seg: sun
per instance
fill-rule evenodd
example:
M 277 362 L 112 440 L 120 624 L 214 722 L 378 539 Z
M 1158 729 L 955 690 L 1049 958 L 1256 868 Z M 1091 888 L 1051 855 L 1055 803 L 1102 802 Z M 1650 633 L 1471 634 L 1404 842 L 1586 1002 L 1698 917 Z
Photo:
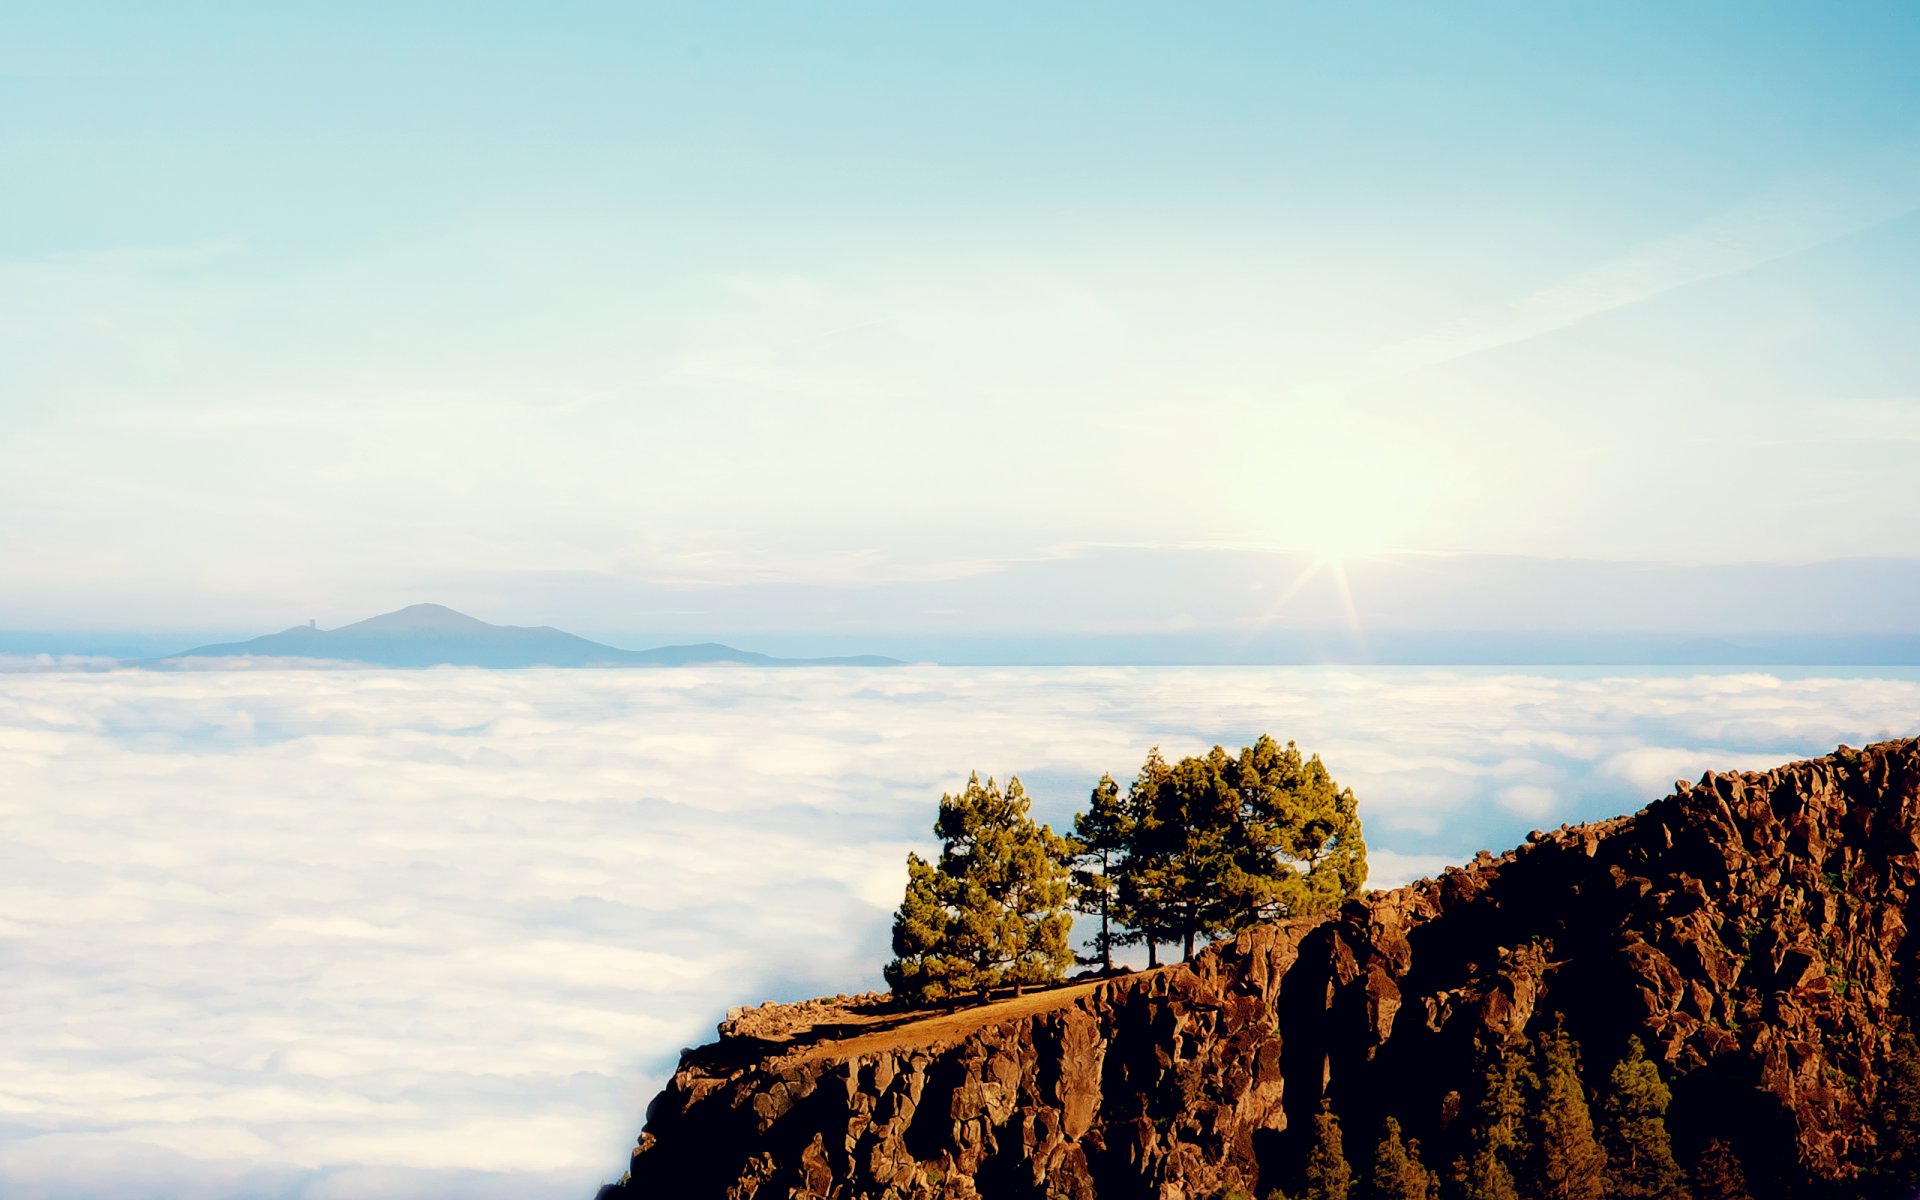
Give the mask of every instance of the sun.
M 1339 565 L 1392 552 L 1388 522 L 1373 516 L 1348 510 L 1323 515 L 1293 541 L 1297 550 L 1312 557 L 1317 563 Z
M 1340 621 L 1363 660 L 1366 656 L 1368 639 L 1349 575 L 1351 564 L 1395 552 L 1390 535 L 1392 524 L 1385 513 L 1368 513 L 1358 506 L 1344 506 L 1337 510 L 1313 514 L 1316 518 L 1295 529 L 1289 537 L 1273 539 L 1272 549 L 1295 559 L 1287 577 L 1278 581 L 1266 611 L 1249 629 L 1271 628 L 1286 621 L 1286 614 L 1296 599 L 1309 588 L 1328 588 L 1339 605 Z

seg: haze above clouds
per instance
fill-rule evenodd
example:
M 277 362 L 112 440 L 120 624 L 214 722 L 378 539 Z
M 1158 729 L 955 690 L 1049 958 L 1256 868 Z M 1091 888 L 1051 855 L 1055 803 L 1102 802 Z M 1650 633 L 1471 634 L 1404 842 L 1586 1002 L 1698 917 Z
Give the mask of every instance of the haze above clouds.
M 1916 730 L 1920 671 L 1853 679 L 1728 675 L 1632 677 L 1400 670 L 897 670 L 401 672 L 0 676 L 0 936 L 8 1036 L 0 1054 L 0 1193 L 22 1200 L 165 1196 L 198 1200 L 464 1196 L 575 1200 L 612 1174 L 680 1046 L 704 1040 L 729 1004 L 876 987 L 908 849 L 930 850 L 934 801 L 973 770 L 1023 776 L 1043 818 L 1063 824 L 1102 770 L 1126 778 L 1154 744 L 1175 755 L 1272 731 L 1319 752 L 1360 797 L 1377 885 L 1389 885 L 1561 821 L 1629 811 L 1709 767 L 1758 766 Z

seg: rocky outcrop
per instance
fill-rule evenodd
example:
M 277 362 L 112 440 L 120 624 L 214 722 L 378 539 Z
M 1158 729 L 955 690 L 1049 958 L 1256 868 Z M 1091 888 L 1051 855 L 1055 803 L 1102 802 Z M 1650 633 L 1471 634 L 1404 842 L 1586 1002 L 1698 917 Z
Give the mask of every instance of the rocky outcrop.
M 874 1197 L 1206 1200 L 1293 1185 L 1304 1148 L 1301 1135 L 1325 1097 L 1352 1131 L 1371 1131 L 1392 1115 L 1442 1163 L 1458 1149 L 1479 1048 L 1561 1023 L 1585 1049 L 1592 1084 L 1637 1035 L 1675 1081 L 1669 1124 L 1683 1156 L 1713 1137 L 1733 1142 L 1759 1195 L 1799 1194 L 1847 1177 L 1875 1153 L 1871 1110 L 1891 1031 L 1916 1003 L 1910 909 L 1920 863 L 1920 740 L 1855 749 L 1757 774 L 1710 774 L 1631 817 L 1531 835 L 1526 845 L 1398 890 L 1365 896 L 1322 919 L 1257 927 L 1182 964 L 952 1014 L 893 1013 L 871 996 L 735 1021 L 718 1043 L 689 1053 L 649 1112 L 628 1182 L 607 1191 L 618 1198 Z

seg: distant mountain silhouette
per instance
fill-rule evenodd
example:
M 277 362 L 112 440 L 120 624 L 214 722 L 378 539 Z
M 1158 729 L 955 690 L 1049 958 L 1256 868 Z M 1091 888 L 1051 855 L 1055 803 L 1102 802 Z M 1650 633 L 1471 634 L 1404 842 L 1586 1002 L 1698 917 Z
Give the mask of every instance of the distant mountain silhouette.
M 438 604 L 417 604 L 334 629 L 299 626 L 242 642 L 202 646 L 152 661 L 155 666 L 193 665 L 189 660 L 249 657 L 342 661 L 383 667 L 420 668 L 444 665 L 495 668 L 554 667 L 662 667 L 727 664 L 757 666 L 899 666 L 898 660 L 877 656 L 785 659 L 713 643 L 665 646 L 642 651 L 623 650 L 552 628 L 494 625 Z

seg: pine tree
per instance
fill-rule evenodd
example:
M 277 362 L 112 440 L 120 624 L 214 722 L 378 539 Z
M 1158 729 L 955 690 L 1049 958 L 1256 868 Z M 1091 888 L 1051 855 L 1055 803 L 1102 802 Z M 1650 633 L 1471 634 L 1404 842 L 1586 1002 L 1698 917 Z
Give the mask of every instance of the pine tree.
M 1340 1122 L 1324 1100 L 1313 1122 L 1314 1143 L 1307 1159 L 1303 1176 L 1305 1189 L 1296 1200 L 1348 1200 L 1352 1184 L 1352 1172 L 1345 1155 Z
M 1595 1135 L 1593 1122 L 1579 1071 L 1578 1049 L 1562 1028 L 1555 1028 L 1541 1044 L 1540 1078 L 1541 1084 L 1530 1196 L 1542 1200 L 1606 1200 L 1606 1156 Z
M 1113 919 L 1125 928 L 1125 932 L 1113 935 L 1116 944 L 1145 944 L 1150 968 L 1158 965 L 1158 945 L 1177 937 L 1173 879 L 1174 831 L 1167 828 L 1159 795 L 1173 769 L 1154 747 L 1122 800 L 1127 838 L 1121 858 L 1109 868 L 1115 887 L 1111 908 Z
M 1358 894 L 1367 877 L 1366 850 L 1353 793 L 1336 784 L 1317 754 L 1306 759 L 1291 740 L 1283 747 L 1265 734 L 1232 761 L 1231 779 L 1240 799 L 1245 875 L 1250 884 L 1236 898 L 1242 911 L 1236 915 L 1238 924 L 1325 911 Z
M 1531 1163 L 1532 1149 L 1528 1126 L 1529 1107 L 1539 1085 L 1519 1044 L 1488 1046 L 1482 1053 L 1480 1067 L 1481 1084 L 1468 1132 L 1469 1151 L 1455 1162 L 1451 1175 L 1457 1200 L 1519 1200 L 1516 1173 Z
M 1455 1164 L 1453 1179 L 1457 1200 L 1520 1200 L 1519 1191 L 1512 1172 L 1501 1156 L 1490 1145 L 1481 1145 Z
M 1215 746 L 1206 758 L 1188 757 L 1175 764 L 1166 785 L 1158 791 L 1160 828 L 1171 833 L 1175 842 L 1169 864 L 1169 881 L 1184 960 L 1191 960 L 1201 939 L 1209 939 L 1234 929 L 1233 915 L 1244 906 L 1243 896 L 1251 889 L 1240 852 L 1239 797 L 1224 775 L 1232 762 L 1222 747 Z
M 1529 1116 L 1538 1096 L 1539 1082 L 1529 1063 L 1524 1039 L 1511 1043 L 1490 1047 L 1482 1053 L 1481 1090 L 1474 1112 L 1472 1138 L 1475 1149 L 1484 1149 L 1505 1169 L 1510 1180 L 1522 1173 L 1534 1156 Z
M 1103 775 L 1091 792 L 1088 810 L 1075 816 L 1074 831 L 1077 841 L 1076 908 L 1100 918 L 1099 930 L 1089 945 L 1104 973 L 1113 971 L 1112 952 L 1117 939 L 1111 919 L 1116 890 L 1115 868 L 1122 860 L 1132 835 L 1132 810 L 1122 799 L 1117 783 L 1108 775 Z
M 916 853 L 910 853 L 907 862 L 909 877 L 902 903 L 895 915 L 892 938 L 896 960 L 885 968 L 883 974 L 894 993 L 918 999 L 936 999 L 971 991 L 973 980 L 962 977 L 963 963 L 937 955 L 937 951 L 948 946 L 955 919 L 948 905 L 953 882 Z
M 937 865 L 910 854 L 908 884 L 893 927 L 894 958 L 884 973 L 895 993 L 919 1002 L 970 996 L 984 1000 L 995 987 L 1057 980 L 1071 962 L 1067 841 L 1030 819 L 1028 798 L 1016 777 L 1003 792 L 991 778 L 983 786 L 976 773 L 958 796 L 942 795 L 935 831 L 945 844 Z
M 1388 1118 L 1377 1146 L 1373 1166 L 1366 1191 L 1367 1200 L 1433 1200 L 1437 1187 L 1437 1182 L 1431 1172 L 1420 1162 L 1417 1141 L 1403 1142 L 1399 1124 L 1396 1119 Z
M 1892 1195 L 1911 1196 L 1920 1181 L 1920 1044 L 1909 1030 L 1903 1030 L 1895 1035 L 1877 1091 L 1874 1118 L 1879 1147 L 1875 1175 L 1880 1190 Z
M 1696 1200 L 1752 1200 L 1741 1159 L 1727 1141 L 1715 1137 L 1706 1144 L 1695 1166 L 1693 1174 L 1693 1195 Z
M 1639 1038 L 1631 1038 L 1627 1053 L 1611 1072 L 1609 1090 L 1603 1101 L 1602 1138 L 1607 1157 L 1611 1197 L 1615 1200 L 1685 1200 L 1687 1193 L 1682 1172 L 1674 1157 L 1665 1118 L 1672 1094 L 1661 1078 L 1658 1065 L 1647 1057 Z
M 1154 749 L 1123 798 L 1097 787 L 1084 838 L 1119 828 L 1120 854 L 1104 860 L 1112 890 L 1109 915 L 1127 927 L 1127 933 L 1107 936 L 1112 942 L 1145 942 L 1153 964 L 1161 941 L 1178 941 L 1189 959 L 1200 941 L 1231 933 L 1263 920 L 1323 911 L 1358 893 L 1366 878 L 1365 847 L 1353 793 L 1336 785 L 1318 757 L 1305 758 L 1291 741 L 1283 747 L 1266 735 L 1234 756 L 1218 745 L 1206 754 L 1170 764 Z

